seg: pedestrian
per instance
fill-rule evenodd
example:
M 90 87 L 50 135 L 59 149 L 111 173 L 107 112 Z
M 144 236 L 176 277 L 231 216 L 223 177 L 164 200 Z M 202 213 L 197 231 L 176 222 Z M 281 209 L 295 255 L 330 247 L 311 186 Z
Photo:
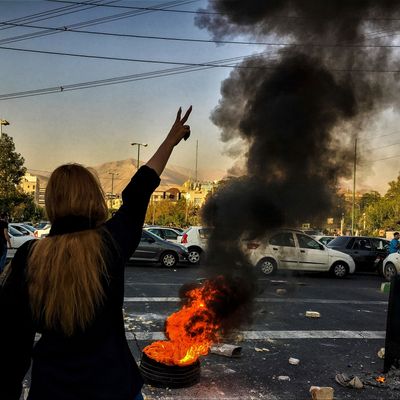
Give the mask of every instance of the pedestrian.
M 8 223 L 7 214 L 1 212 L 0 217 L 0 274 L 2 273 L 6 262 L 7 252 L 7 247 L 10 248 L 12 247 L 9 234 L 8 233 Z
M 389 249 L 389 254 L 395 253 L 398 252 L 400 247 L 399 242 L 400 233 L 399 232 L 395 232 L 393 236 L 393 238 L 390 242 Z
M 142 378 L 126 341 L 123 314 L 124 284 L 124 265 L 139 244 L 147 207 L 152 193 L 159 184 L 161 174 L 175 146 L 190 134 L 190 126 L 185 124 L 191 112 L 191 106 L 182 118 L 180 108 L 173 126 L 166 138 L 148 162 L 138 170 L 122 193 L 123 204 L 111 219 L 106 220 L 108 210 L 99 182 L 89 170 L 77 164 L 59 166 L 51 175 L 46 190 L 46 209 L 52 228 L 47 238 L 27 242 L 19 248 L 5 272 L 0 288 L 0 344 L 0 400 L 18 400 L 21 394 L 22 382 L 32 360 L 31 381 L 28 400 L 141 400 Z M 42 335 L 33 347 L 36 332 Z

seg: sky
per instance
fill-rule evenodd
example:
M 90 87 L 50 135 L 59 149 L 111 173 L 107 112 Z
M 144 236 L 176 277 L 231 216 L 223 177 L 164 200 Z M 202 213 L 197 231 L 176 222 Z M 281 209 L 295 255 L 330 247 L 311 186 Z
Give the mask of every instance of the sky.
M 194 106 L 190 121 L 192 136 L 176 148 L 170 160 L 170 164 L 195 169 L 196 142 L 198 141 L 198 168 L 209 170 L 228 170 L 235 162 L 226 155 L 218 128 L 210 121 L 210 115 L 221 98 L 221 84 L 230 74 L 232 67 L 202 68 L 184 64 L 199 64 L 245 56 L 266 51 L 263 46 L 236 44 L 221 44 L 100 35 L 92 32 L 211 40 L 210 34 L 194 25 L 195 11 L 208 5 L 206 0 L 156 1 L 98 0 L 95 6 L 56 1 L 8 1 L 0 0 L 0 118 L 11 122 L 2 130 L 13 137 L 17 150 L 25 159 L 25 166 L 30 169 L 50 171 L 65 162 L 78 162 L 88 166 L 94 166 L 110 161 L 136 158 L 138 148 L 130 146 L 131 142 L 148 143 L 147 147 L 141 147 L 141 160 L 146 161 L 162 141 L 173 122 L 178 107 Z M 400 131 L 398 110 L 389 108 L 381 114 L 359 136 L 360 158 L 356 185 L 360 188 L 385 192 L 389 181 L 396 179 L 400 171 Z M 140 80 L 76 90 L 66 90 L 70 85 L 144 73 Z M 63 87 L 54 93 L 23 97 L 3 95 L 41 89 Z M 175 68 L 186 68 L 185 73 L 150 78 L 148 73 Z M 53 52 L 126 59 L 122 60 L 68 56 L 59 54 L 43 54 Z M 93 33 L 79 33 L 68 31 L 71 27 L 91 21 L 91 26 L 76 28 Z M 41 32 L 46 28 L 57 28 L 68 27 L 63 31 L 47 31 L 48 35 L 32 37 L 33 33 Z M 132 7 L 161 7 L 170 11 L 139 10 Z M 11 22 L 39 27 L 15 26 L 3 24 Z M 13 50 L 9 48 L 39 51 L 43 53 Z M 118 20 L 110 21 L 110 15 L 119 15 Z M 234 37 L 235 40 L 252 40 L 245 37 Z M 130 12 L 129 16 L 121 18 L 121 14 Z M 14 21 L 22 17 L 30 17 L 23 20 Z M 151 63 L 137 60 L 158 61 Z

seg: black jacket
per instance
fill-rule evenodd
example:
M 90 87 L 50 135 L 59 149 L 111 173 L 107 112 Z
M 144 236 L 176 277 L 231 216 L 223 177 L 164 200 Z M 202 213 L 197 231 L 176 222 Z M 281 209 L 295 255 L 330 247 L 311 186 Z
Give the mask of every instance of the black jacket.
M 65 336 L 60 332 L 45 329 L 42 323 L 34 320 L 31 316 L 25 270 L 29 248 L 33 241 L 26 242 L 16 253 L 6 278 L 0 285 L 0 400 L 19 400 L 22 388 L 22 381 L 32 362 L 31 387 L 28 400 L 132 400 L 141 389 L 143 383 L 136 363 L 130 351 L 126 340 L 122 310 L 124 294 L 124 265 L 139 243 L 146 211 L 151 194 L 160 182 L 158 175 L 150 167 L 142 166 L 122 193 L 123 204 L 111 219 L 106 222 L 102 230 L 105 239 L 111 235 L 115 243 L 109 240 L 107 263 L 109 278 L 104 288 L 107 299 L 97 311 L 94 320 L 88 328 L 69 337 Z M 41 337 L 34 346 L 35 333 L 40 333 Z

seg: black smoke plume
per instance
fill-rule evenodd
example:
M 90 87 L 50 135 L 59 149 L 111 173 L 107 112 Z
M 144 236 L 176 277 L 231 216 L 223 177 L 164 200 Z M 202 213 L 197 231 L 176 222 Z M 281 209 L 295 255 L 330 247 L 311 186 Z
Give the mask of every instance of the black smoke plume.
M 267 230 L 281 226 L 296 227 L 302 222 L 318 222 L 327 217 L 340 178 L 350 178 L 353 161 L 352 150 L 354 136 L 372 116 L 395 98 L 395 75 L 379 72 L 392 68 L 391 64 L 395 58 L 389 48 L 375 45 L 390 44 L 391 34 L 397 27 L 400 10 L 400 0 L 247 0 L 211 0 L 205 13 L 200 13 L 195 21 L 199 27 L 208 29 L 216 40 L 246 34 L 260 41 L 286 44 L 277 47 L 274 56 L 258 55 L 248 58 L 235 68 L 222 85 L 220 102 L 210 117 L 221 130 L 221 141 L 232 145 L 232 154 L 237 157 L 242 176 L 227 181 L 207 202 L 203 210 L 203 224 L 214 227 L 213 233 L 208 242 L 208 264 L 225 276 L 238 276 L 244 281 L 255 276 L 240 248 L 243 236 L 261 237 Z M 248 289 L 257 294 L 252 285 L 246 285 Z M 243 295 L 248 302 L 252 296 Z M 238 142 L 243 148 L 238 152 Z

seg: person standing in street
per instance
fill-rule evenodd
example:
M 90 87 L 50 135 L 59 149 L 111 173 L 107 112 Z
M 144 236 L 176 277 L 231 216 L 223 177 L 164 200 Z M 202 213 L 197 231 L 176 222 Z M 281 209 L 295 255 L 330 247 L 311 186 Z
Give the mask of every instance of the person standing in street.
M 393 236 L 394 236 L 392 240 L 390 241 L 389 250 L 389 254 L 395 253 L 398 252 L 400 247 L 399 242 L 400 233 L 399 232 L 395 232 Z
M 139 244 L 146 212 L 151 195 L 160 182 L 160 177 L 175 146 L 190 135 L 190 126 L 185 124 L 191 112 L 191 106 L 182 118 L 180 108 L 175 121 L 165 139 L 147 163 L 139 169 L 122 192 L 123 204 L 110 219 L 103 192 L 97 178 L 91 171 L 79 164 L 67 164 L 59 167 L 51 174 L 45 193 L 46 211 L 52 226 L 47 238 L 25 242 L 17 251 L 12 261 L 6 268 L 0 283 L 0 342 L 2 346 L 0 354 L 0 400 L 20 400 L 22 382 L 32 362 L 31 379 L 28 400 L 144 400 L 141 391 L 143 383 L 138 366 L 130 350 L 125 334 L 123 311 L 124 297 L 124 266 Z M 41 335 L 34 346 L 36 332 Z
M 12 248 L 10 238 L 8 232 L 8 223 L 7 216 L 5 213 L 1 213 L 0 216 L 0 274 L 3 272 L 6 261 L 7 253 L 7 247 Z

